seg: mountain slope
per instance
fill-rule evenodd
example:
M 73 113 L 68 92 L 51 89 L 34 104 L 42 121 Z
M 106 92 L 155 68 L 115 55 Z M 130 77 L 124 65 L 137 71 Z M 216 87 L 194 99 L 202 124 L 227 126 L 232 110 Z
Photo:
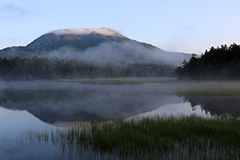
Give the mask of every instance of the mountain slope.
M 125 40 L 130 40 L 116 31 L 115 30 L 104 27 L 104 28 L 96 29 L 77 29 L 61 30 L 57 30 L 43 35 L 38 38 L 28 45 L 26 47 L 33 50 L 38 51 L 49 51 L 57 49 L 63 47 L 71 47 L 82 50 L 99 45 L 100 43 L 107 42 L 121 42 Z
M 183 64 L 183 66 L 177 68 L 176 71 L 177 76 L 181 79 L 202 80 L 240 80 L 240 45 L 234 44 L 233 44 L 229 46 L 225 45 L 221 45 L 221 47 L 211 47 L 210 50 L 205 52 L 201 57 L 197 57 L 193 56 L 189 61 Z
M 71 29 L 59 30 L 53 31 L 45 34 L 36 39 L 25 47 L 13 47 L 4 49 L 0 51 L 0 56 L 9 58 L 10 57 L 32 57 L 36 55 L 40 57 L 54 57 L 76 59 L 102 64 L 114 63 L 118 64 L 141 63 L 149 63 L 162 64 L 174 66 L 178 66 L 182 63 L 184 59 L 188 60 L 191 56 L 187 54 L 178 53 L 174 52 L 167 52 L 160 49 L 156 47 L 146 43 L 142 43 L 128 38 L 124 36 L 118 32 L 112 29 L 107 27 L 101 28 Z

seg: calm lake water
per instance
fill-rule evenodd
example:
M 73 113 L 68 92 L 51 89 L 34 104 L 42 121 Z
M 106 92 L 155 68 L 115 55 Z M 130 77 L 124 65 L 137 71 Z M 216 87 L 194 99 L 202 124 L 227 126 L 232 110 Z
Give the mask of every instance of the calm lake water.
M 78 159 L 76 150 L 68 151 L 64 155 L 61 147 L 55 143 L 33 143 L 28 133 L 41 132 L 54 132 L 58 129 L 61 130 L 66 128 L 58 126 L 66 122 L 87 122 L 106 119 L 111 120 L 121 118 L 127 119 L 132 118 L 139 118 L 149 116 L 172 116 L 189 115 L 194 114 L 205 117 L 210 117 L 214 115 L 228 114 L 236 116 L 240 116 L 240 96 L 237 91 L 233 94 L 225 93 L 226 89 L 218 90 L 218 86 L 222 86 L 221 84 L 215 86 L 210 84 L 204 88 L 200 85 L 191 85 L 175 83 L 132 84 L 86 84 L 75 82 L 0 82 L 0 160 L 11 159 Z M 200 90 L 202 94 L 195 94 L 195 90 Z M 206 90 L 210 92 L 202 92 Z M 87 160 L 89 157 L 85 157 Z

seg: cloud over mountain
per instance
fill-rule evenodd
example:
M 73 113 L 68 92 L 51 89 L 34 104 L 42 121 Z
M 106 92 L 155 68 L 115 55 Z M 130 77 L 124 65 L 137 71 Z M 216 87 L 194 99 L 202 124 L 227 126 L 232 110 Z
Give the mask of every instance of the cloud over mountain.
M 119 65 L 124 64 L 137 63 L 149 63 L 169 65 L 173 66 L 177 66 L 181 64 L 184 59 L 188 60 L 190 57 L 190 55 L 181 53 L 171 52 L 164 51 L 156 47 L 146 43 L 142 43 L 128 38 L 123 35 L 115 30 L 108 27 L 101 28 L 96 28 L 74 29 L 68 29 L 52 31 L 41 36 L 33 41 L 25 47 L 13 47 L 4 49 L 0 51 L 0 56 L 7 57 L 7 58 L 16 56 L 23 57 L 31 57 L 35 55 L 42 57 L 52 57 L 76 59 L 96 63 L 102 65 L 110 63 Z

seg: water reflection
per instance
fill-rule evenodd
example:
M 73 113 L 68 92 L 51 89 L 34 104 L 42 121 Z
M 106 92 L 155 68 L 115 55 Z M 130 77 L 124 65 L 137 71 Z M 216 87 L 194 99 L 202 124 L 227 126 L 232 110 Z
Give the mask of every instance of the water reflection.
M 26 110 L 43 121 L 45 122 L 52 123 L 59 121 L 89 121 L 97 119 L 107 119 L 126 118 L 133 115 L 149 111 L 157 108 L 160 106 L 167 104 L 183 102 L 182 98 L 172 94 L 165 94 L 173 89 L 171 85 L 146 85 L 142 84 L 130 85 L 127 84 L 123 85 L 114 85 L 92 84 L 68 83 L 38 82 L 34 83 L 24 82 L 5 82 L 4 88 L 0 88 L 0 104 L 6 108 L 11 109 Z M 17 86 L 13 83 L 19 84 Z
M 238 117 L 240 116 L 240 96 L 194 96 L 187 95 L 183 96 L 184 100 L 190 103 L 193 108 L 197 106 L 201 106 L 202 109 L 207 111 L 211 113 L 213 115 L 230 115 Z
M 21 159 L 19 158 L 25 159 L 23 158 L 28 159 L 33 158 L 33 159 L 37 158 L 35 157 L 44 159 L 45 158 L 54 158 L 54 153 L 55 149 L 48 145 L 32 145 L 24 142 L 18 137 L 25 134 L 26 130 L 33 130 L 37 132 L 41 132 L 44 130 L 48 131 L 52 129 L 55 129 L 55 127 L 49 125 L 44 123 L 26 111 L 20 111 L 14 110 L 16 111 L 5 109 L 1 107 L 0 108 L 0 155 L 1 155 L 0 159 L 6 160 L 9 159 Z
M 147 112 L 130 117 L 130 119 L 133 118 L 140 118 L 140 119 L 144 117 L 152 117 L 156 116 L 163 117 L 175 116 L 176 117 L 187 116 L 194 115 L 203 117 L 208 118 L 212 117 L 211 116 L 210 112 L 207 112 L 209 111 L 203 109 L 200 105 L 197 105 L 193 107 L 191 105 L 189 102 L 187 102 L 183 103 L 171 104 L 164 105 L 156 109 L 149 112 Z
M 41 120 L 48 123 L 55 123 L 63 121 L 87 121 L 107 119 L 127 118 L 131 116 L 155 110 L 163 110 L 162 106 L 166 105 L 186 102 L 190 102 L 193 109 L 197 107 L 213 114 L 226 114 L 226 113 L 237 116 L 240 116 L 240 96 L 207 96 L 184 94 L 189 91 L 193 91 L 196 92 L 210 89 L 214 91 L 220 87 L 214 86 L 212 89 L 211 86 L 195 85 L 190 86 L 183 84 L 147 84 L 124 84 L 120 85 L 112 84 L 83 84 L 75 82 L 0 82 L 0 105 L 9 109 L 26 110 Z M 175 114 L 176 108 L 168 106 L 170 112 Z M 181 113 L 187 112 L 186 110 Z

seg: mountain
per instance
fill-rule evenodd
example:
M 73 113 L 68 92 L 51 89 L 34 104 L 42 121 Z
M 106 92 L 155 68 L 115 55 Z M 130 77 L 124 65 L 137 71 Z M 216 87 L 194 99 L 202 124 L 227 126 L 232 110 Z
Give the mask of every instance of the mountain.
M 39 51 L 49 51 L 57 49 L 63 47 L 71 47 L 82 50 L 99 45 L 100 43 L 107 42 L 121 42 L 129 39 L 125 37 L 116 31 L 112 29 L 105 27 L 98 29 L 93 28 L 85 29 L 73 29 L 57 30 L 43 35 L 38 38 L 28 45 L 26 47 L 32 50 Z
M 41 36 L 33 41 L 25 47 L 11 47 L 0 50 L 0 56 L 8 58 L 13 57 L 32 57 L 36 55 L 40 57 L 52 57 L 76 59 L 102 64 L 114 63 L 118 64 L 141 63 L 148 63 L 161 64 L 175 66 L 181 65 L 184 59 L 187 60 L 191 57 L 189 54 L 185 54 L 181 53 L 164 51 L 150 44 L 144 43 L 139 42 L 128 38 L 116 31 L 108 27 L 101 28 L 70 29 L 58 30 L 47 33 Z

